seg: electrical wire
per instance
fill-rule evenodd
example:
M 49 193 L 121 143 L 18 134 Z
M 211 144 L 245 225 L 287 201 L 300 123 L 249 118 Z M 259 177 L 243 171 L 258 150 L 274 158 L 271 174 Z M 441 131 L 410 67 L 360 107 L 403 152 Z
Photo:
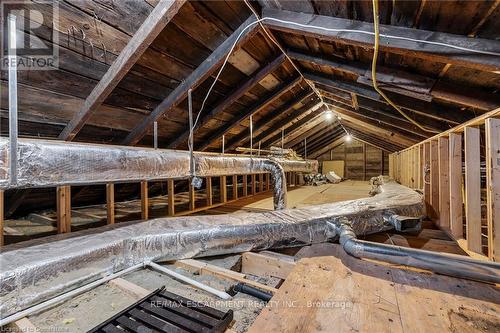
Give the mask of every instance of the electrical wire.
M 384 38 L 398 40 L 404 40 L 419 43 L 440 46 L 463 51 L 485 55 L 500 56 L 499 52 L 480 50 L 458 46 L 446 43 L 418 39 L 406 37 L 383 34 L 356 29 L 329 28 L 307 24 L 267 17 L 260 18 L 253 7 L 245 0 L 245 2 L 256 17 L 256 21 L 252 22 L 243 28 L 237 37 L 228 53 L 221 67 L 209 89 L 203 101 L 192 128 L 189 131 L 193 131 L 196 127 L 200 116 L 205 106 L 207 100 L 226 65 L 234 49 L 244 32 L 254 25 L 256 24 L 260 24 L 266 34 L 278 47 L 285 55 L 292 65 L 299 73 L 303 77 L 304 77 L 298 68 L 278 43 L 267 31 L 262 22 L 269 21 L 293 25 L 298 27 L 309 28 L 330 32 L 339 32 L 363 34 L 378 37 L 375 39 Z M 327 104 L 323 102 L 323 98 L 322 97 L 312 83 L 307 80 L 305 80 L 315 93 L 317 93 L 323 103 L 329 108 Z M 377 22 L 377 31 L 378 29 L 378 19 Z
M 378 0 L 372 0 L 373 8 L 374 30 L 375 35 L 374 42 L 374 51 L 372 61 L 372 66 L 371 75 L 373 84 L 373 88 L 386 100 L 386 102 L 399 112 L 401 115 L 413 124 L 425 132 L 437 134 L 440 131 L 429 129 L 425 127 L 413 119 L 409 116 L 391 100 L 389 98 L 378 86 L 376 75 L 376 69 L 379 50 L 379 17 Z

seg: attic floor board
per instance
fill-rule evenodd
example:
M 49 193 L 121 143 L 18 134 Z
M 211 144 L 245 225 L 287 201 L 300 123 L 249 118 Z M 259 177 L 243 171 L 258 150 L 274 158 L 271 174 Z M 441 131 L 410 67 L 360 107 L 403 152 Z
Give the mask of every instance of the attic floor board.
M 500 289 L 492 285 L 463 280 L 434 274 L 412 271 L 360 260 L 349 256 L 336 244 L 319 244 L 303 248 L 296 254 L 296 258 L 302 258 L 248 331 L 252 333 L 269 332 L 356 332 L 476 332 L 497 331 L 500 326 Z

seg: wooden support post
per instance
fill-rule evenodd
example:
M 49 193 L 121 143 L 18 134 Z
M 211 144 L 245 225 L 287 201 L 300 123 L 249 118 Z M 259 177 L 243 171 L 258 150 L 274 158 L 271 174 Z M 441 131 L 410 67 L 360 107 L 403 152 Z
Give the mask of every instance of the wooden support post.
M 195 211 L 195 199 L 196 201 L 195 194 L 195 189 L 190 180 L 188 178 L 188 187 L 189 205 L 189 210 L 193 211 L 194 209 Z
M 464 134 L 465 132 L 465 203 L 466 225 L 467 247 L 470 250 L 482 254 L 481 218 L 481 191 L 480 168 L 480 129 L 473 127 L 465 127 Z
M 430 184 L 431 192 L 430 190 L 431 200 L 431 216 L 434 220 L 439 218 L 439 173 L 438 150 L 438 144 L 437 140 L 432 140 L 430 144 Z
M 423 170 L 424 193 L 424 200 L 426 204 L 426 211 L 429 212 L 432 210 L 430 209 L 431 203 L 431 197 L 430 176 L 430 172 L 428 171 L 430 166 L 430 142 L 426 142 L 423 144 L 424 150 L 423 156 L 424 160 L 424 165 L 423 169 L 425 172 Z
M 64 233 L 71 232 L 71 187 L 67 185 L 63 186 L 57 186 L 57 223 L 58 233 Z
M 213 204 L 213 194 L 212 183 L 212 179 L 211 177 L 207 177 L 206 180 L 206 194 L 207 206 L 212 206 Z
M 248 175 L 244 174 L 246 175 L 243 175 L 243 197 L 249 196 L 248 195 Z
M 114 185 L 113 183 L 109 183 L 107 184 L 106 185 L 106 198 L 107 218 L 107 224 L 114 224 L 115 222 L 115 211 L 114 190 Z
M 463 209 L 462 186 L 462 134 L 450 133 L 449 136 L 449 168 L 450 200 L 450 231 L 453 236 L 458 239 L 463 237 Z
M 170 216 L 174 216 L 175 214 L 175 190 L 174 181 L 173 179 L 169 179 L 167 180 L 168 200 L 168 215 Z
M 270 190 L 271 182 L 270 177 L 270 173 L 266 173 L 266 191 L 269 191 Z
M 3 246 L 4 244 L 4 191 L 2 190 L 0 190 L 0 246 Z
M 238 198 L 238 180 L 237 175 L 233 175 L 232 178 L 232 199 L 235 200 Z
M 220 199 L 221 203 L 223 203 L 227 202 L 227 191 L 226 176 L 220 176 Z
M 450 230 L 450 201 L 449 172 L 449 139 L 446 137 L 439 137 L 438 142 L 439 158 L 438 156 L 439 166 L 439 210 L 440 214 L 439 217 L 440 223 L 439 221 L 440 227 L 444 230 Z
M 490 118 L 485 120 L 486 150 L 486 170 L 487 202 L 487 214 L 488 236 L 488 255 L 490 259 L 495 261 L 500 262 L 500 119 Z
M 148 219 L 149 215 L 149 210 L 148 189 L 148 182 L 146 181 L 141 181 L 140 185 L 141 195 L 141 219 L 146 220 Z
M 259 193 L 263 192 L 263 187 L 264 189 L 263 184 L 264 186 L 263 181 L 264 177 L 262 176 L 264 176 L 261 172 L 259 175 Z
M 256 176 L 255 174 L 251 174 L 251 195 L 255 195 L 256 193 Z

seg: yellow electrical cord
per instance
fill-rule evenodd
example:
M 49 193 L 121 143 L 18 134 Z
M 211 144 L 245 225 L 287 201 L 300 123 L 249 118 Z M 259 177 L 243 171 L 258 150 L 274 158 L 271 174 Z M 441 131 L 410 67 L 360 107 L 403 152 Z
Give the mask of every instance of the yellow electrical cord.
M 441 133 L 437 131 L 426 128 L 410 117 L 388 98 L 382 90 L 378 86 L 376 78 L 376 67 L 379 49 L 379 15 L 378 0 L 372 0 L 373 6 L 374 32 L 375 33 L 374 52 L 372 62 L 372 69 L 371 73 L 373 84 L 374 89 L 393 107 L 402 115 L 409 121 L 419 128 L 426 132 L 433 133 Z

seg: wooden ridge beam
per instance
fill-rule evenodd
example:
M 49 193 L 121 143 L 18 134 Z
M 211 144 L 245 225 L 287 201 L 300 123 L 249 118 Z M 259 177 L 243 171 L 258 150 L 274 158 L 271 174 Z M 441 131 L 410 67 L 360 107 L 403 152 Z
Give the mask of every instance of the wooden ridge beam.
M 251 77 L 237 87 L 216 106 L 204 115 L 199 121 L 194 129 L 200 128 L 207 124 L 211 119 L 219 114 L 241 97 L 268 75 L 274 71 L 284 63 L 285 56 L 282 54 L 266 65 Z M 190 130 L 188 129 L 171 142 L 168 146 L 168 148 L 175 148 L 188 139 Z
M 195 89 L 221 65 L 228 53 L 236 42 L 235 49 L 241 46 L 253 36 L 257 31 L 257 24 L 255 24 L 256 18 L 252 15 L 220 45 L 212 52 L 210 56 L 206 59 L 161 102 L 143 121 L 132 130 L 122 143 L 132 145 L 137 144 L 141 138 L 145 135 L 154 122 L 160 118 L 163 114 L 180 103 L 187 95 L 188 89 Z
M 409 55 L 434 62 L 448 63 L 486 71 L 500 71 L 500 58 L 496 55 L 480 54 L 473 52 L 462 51 L 440 45 L 425 44 L 414 40 L 422 40 L 461 46 L 476 50 L 500 53 L 500 42 L 495 40 L 468 37 L 454 34 L 388 25 L 380 25 L 380 34 L 407 38 L 413 40 L 393 39 L 381 37 L 381 51 L 405 55 Z M 351 29 L 372 32 L 374 27 L 372 23 L 333 17 L 264 8 L 262 18 L 270 18 L 275 20 L 264 20 L 264 24 L 272 30 L 325 40 L 365 47 L 373 48 L 373 35 L 358 33 L 347 33 L 339 31 L 328 31 L 324 29 Z M 303 25 L 299 26 L 284 21 L 290 21 Z M 322 29 L 315 28 L 311 26 L 321 27 Z
M 278 89 L 267 96 L 263 99 L 257 102 L 254 106 L 250 108 L 246 111 L 236 116 L 237 117 L 226 124 L 220 129 L 206 140 L 203 140 L 203 143 L 197 146 L 196 150 L 203 151 L 208 147 L 214 142 L 218 140 L 225 134 L 230 130 L 252 115 L 264 109 L 279 98 L 284 94 L 301 82 L 302 78 L 299 76 L 288 83 L 282 84 Z
M 58 139 L 69 141 L 73 140 L 85 123 L 91 116 L 93 112 L 97 110 L 139 59 L 153 41 L 160 33 L 172 18 L 175 16 L 186 0 L 165 0 L 158 3 L 119 55 L 115 60 L 84 102 L 82 106 L 59 135 Z
M 285 127 L 288 124 L 294 119 L 298 119 L 298 122 L 304 116 L 315 110 L 315 108 L 320 102 L 314 93 L 307 94 L 309 101 L 299 108 L 295 110 L 290 110 L 292 106 L 286 107 L 284 111 L 276 112 L 276 114 L 273 113 L 274 117 L 273 117 L 266 122 L 270 124 L 268 129 L 262 131 L 254 137 L 254 142 L 258 142 L 264 140 L 270 136 L 276 134 L 277 132 L 281 132 L 281 128 Z M 285 112 L 289 112 L 289 114 L 283 119 L 274 123 L 272 119 L 280 117 Z M 249 134 L 245 133 L 245 138 L 239 142 L 243 145 L 249 142 Z M 266 126 L 263 124 L 259 124 L 259 127 Z M 297 104 L 292 102 L 291 104 Z

